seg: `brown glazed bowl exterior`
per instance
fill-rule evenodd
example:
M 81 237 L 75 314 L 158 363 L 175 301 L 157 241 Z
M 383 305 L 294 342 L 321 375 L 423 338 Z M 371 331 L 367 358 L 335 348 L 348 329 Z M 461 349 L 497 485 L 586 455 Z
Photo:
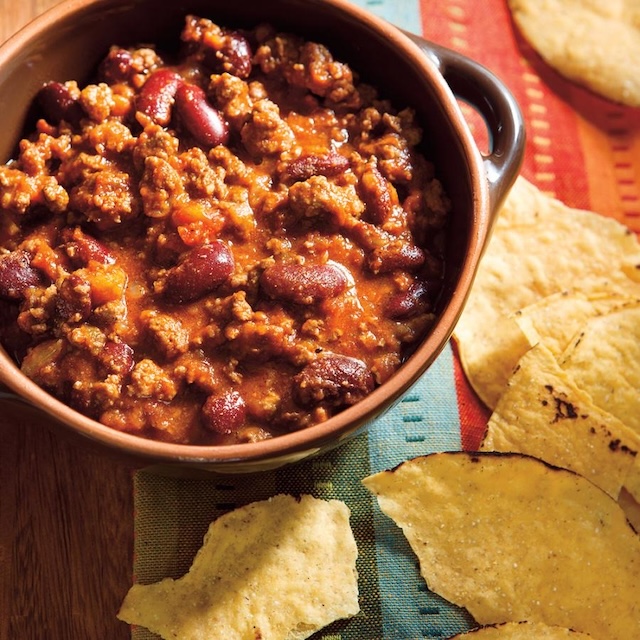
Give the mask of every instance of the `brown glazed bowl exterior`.
M 434 158 L 439 175 L 454 204 L 447 251 L 447 272 L 436 325 L 394 376 L 363 400 L 320 425 L 261 442 L 227 446 L 191 446 L 157 442 L 113 430 L 82 415 L 53 398 L 23 375 L 8 354 L 0 348 L 0 382 L 8 388 L 6 396 L 28 404 L 45 414 L 47 425 L 138 465 L 165 470 L 202 469 L 218 472 L 251 472 L 273 468 L 313 456 L 334 447 L 366 429 L 373 420 L 400 399 L 433 362 L 448 341 L 465 302 L 492 225 L 493 216 L 519 171 L 524 144 L 524 130 L 520 113 L 509 91 L 487 70 L 467 58 L 403 32 L 345 0 L 185 0 L 173 3 L 158 3 L 154 0 L 69 0 L 43 14 L 0 47 L 0 162 L 9 160 L 24 129 L 29 106 L 40 85 L 49 80 L 87 82 L 110 45 L 175 42 L 188 12 L 229 27 L 248 27 L 264 22 L 326 44 L 335 56 L 350 63 L 360 76 L 399 106 L 413 106 L 426 133 L 427 153 Z M 467 100 L 485 119 L 492 148 L 484 155 L 480 153 L 461 114 L 456 97 Z

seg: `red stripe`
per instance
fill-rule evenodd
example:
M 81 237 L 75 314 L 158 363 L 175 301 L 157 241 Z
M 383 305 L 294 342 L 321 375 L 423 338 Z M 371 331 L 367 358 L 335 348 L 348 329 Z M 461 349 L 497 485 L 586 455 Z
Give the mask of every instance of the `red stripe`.
M 462 369 L 455 343 L 453 343 L 454 363 L 454 376 L 458 406 L 461 434 L 461 444 L 463 450 L 472 451 L 478 450 L 485 430 L 490 411 L 482 404 L 469 384 Z

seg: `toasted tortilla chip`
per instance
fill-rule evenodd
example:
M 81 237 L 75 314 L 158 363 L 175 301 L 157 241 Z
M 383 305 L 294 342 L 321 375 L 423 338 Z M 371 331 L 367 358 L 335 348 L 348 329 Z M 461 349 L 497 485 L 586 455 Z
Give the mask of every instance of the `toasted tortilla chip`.
M 531 349 L 521 360 L 489 420 L 480 449 L 489 451 L 518 452 L 532 455 L 552 464 L 572 470 L 583 475 L 616 499 L 635 463 L 640 447 L 640 437 L 617 418 L 595 405 L 588 394 L 579 389 L 569 375 L 561 369 L 557 361 L 546 347 L 540 344 Z
M 626 227 L 614 220 L 588 211 L 571 209 L 558 200 L 548 197 L 523 178 L 519 177 L 501 210 L 464 311 L 454 331 L 462 365 L 471 385 L 488 408 L 494 408 L 515 363 L 528 347 L 527 339 L 512 325 L 516 312 L 549 296 L 562 292 L 571 287 L 591 298 L 601 295 L 640 298 L 640 245 L 636 237 Z
M 564 627 L 609 640 L 629 640 L 640 636 L 640 541 L 617 502 L 584 477 L 521 454 L 450 452 L 419 457 L 365 479 L 364 484 L 376 496 L 381 509 L 400 526 L 420 562 L 421 572 L 429 588 L 451 602 L 466 608 L 480 625 L 526 620 Z
M 212 523 L 188 573 L 177 580 L 168 578 L 151 585 L 133 584 L 117 616 L 126 622 L 143 626 L 167 639 L 196 640 L 302 640 L 337 619 L 353 616 L 359 611 L 356 566 L 357 548 L 349 523 L 349 510 L 345 504 L 337 500 L 323 501 L 307 495 L 297 499 L 283 494 L 265 501 L 256 502 L 224 515 Z
M 591 397 L 596 404 L 626 423 L 640 435 L 640 305 L 635 304 L 589 320 L 560 358 L 561 366 Z
M 607 295 L 600 293 L 571 289 L 547 296 L 514 313 L 513 317 L 527 338 L 531 346 L 542 342 L 556 357 L 560 357 L 588 320 L 594 317 L 620 309 L 629 304 L 636 304 L 640 301 L 628 296 Z M 606 289 L 605 283 L 600 289 Z
M 608 282 L 596 283 L 590 292 L 567 290 L 547 296 L 508 315 L 494 317 L 491 338 L 487 340 L 485 327 L 476 327 L 477 342 L 463 350 L 467 375 L 473 379 L 475 387 L 480 393 L 488 406 L 493 407 L 501 396 L 520 358 L 533 346 L 541 342 L 557 357 L 561 355 L 588 319 L 634 301 L 628 295 L 608 295 L 603 293 L 610 286 Z
M 478 628 L 466 633 L 455 635 L 449 640 L 459 640 L 463 639 L 472 640 L 589 640 L 593 636 L 557 626 L 549 626 L 541 623 L 521 622 L 512 622 Z
M 474 325 L 472 321 L 480 305 L 470 301 L 472 305 L 466 307 L 454 333 L 458 349 L 461 365 L 470 384 L 484 404 L 491 409 L 495 407 L 507 384 L 519 360 L 531 347 L 531 334 L 527 334 L 512 315 L 500 315 L 490 311 L 486 320 Z
M 640 106 L 640 79 L 632 62 L 640 58 L 640 6 L 636 0 L 619 0 L 607 2 L 603 0 L 507 0 L 515 22 L 531 45 L 548 64 L 567 78 L 590 89 L 607 98 L 631 106 Z

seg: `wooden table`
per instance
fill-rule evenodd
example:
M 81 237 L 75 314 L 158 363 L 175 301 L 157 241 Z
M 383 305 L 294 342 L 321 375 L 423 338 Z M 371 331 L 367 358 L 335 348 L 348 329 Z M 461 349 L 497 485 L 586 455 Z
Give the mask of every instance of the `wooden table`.
M 66 640 L 87 639 L 122 640 L 130 638 L 129 626 L 117 620 L 115 614 L 131 582 L 133 528 L 132 470 L 112 460 L 97 455 L 50 432 L 42 418 L 28 413 L 18 404 L 0 402 L 0 640 Z M 24 2 L 0 0 L 0 41 L 4 40 L 34 17 L 55 4 L 57 0 L 28 0 Z

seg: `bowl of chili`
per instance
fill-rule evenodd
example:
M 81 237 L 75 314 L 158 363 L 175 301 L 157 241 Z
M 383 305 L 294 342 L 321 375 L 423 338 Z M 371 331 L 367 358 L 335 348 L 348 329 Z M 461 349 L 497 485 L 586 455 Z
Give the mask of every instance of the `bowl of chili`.
M 140 464 L 241 472 L 273 468 L 319 454 L 359 434 L 405 394 L 443 350 L 463 308 L 496 213 L 519 170 L 524 144 L 522 115 L 509 91 L 490 71 L 466 57 L 398 29 L 344 0 L 227 3 L 215 0 L 195 0 L 158 9 L 151 0 L 80 0 L 53 7 L 0 47 L 0 102 L 3 112 L 0 183 L 0 380 L 9 399 L 25 402 L 47 415 L 50 426 L 96 447 Z M 457 103 L 465 99 L 484 118 L 489 135 L 489 151 L 480 153 Z

